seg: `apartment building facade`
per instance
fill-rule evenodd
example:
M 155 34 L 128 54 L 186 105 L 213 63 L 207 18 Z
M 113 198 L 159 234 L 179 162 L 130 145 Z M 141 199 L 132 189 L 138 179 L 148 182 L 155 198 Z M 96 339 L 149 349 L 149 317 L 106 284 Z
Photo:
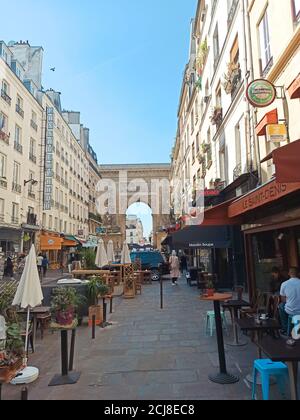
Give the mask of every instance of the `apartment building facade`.
M 0 246 L 5 253 L 27 251 L 31 244 L 35 242 L 41 220 L 40 185 L 41 148 L 43 109 L 35 97 L 25 86 L 24 81 L 29 85 L 32 81 L 25 79 L 26 71 L 4 42 L 0 42 L 0 82 L 1 86 L 0 109 Z
M 0 81 L 1 85 L 0 122 L 1 126 L 0 139 L 0 236 L 2 252 L 14 255 L 28 251 L 31 243 L 35 243 L 38 251 L 47 252 L 53 267 L 60 265 L 70 249 L 86 241 L 90 233 L 89 217 L 90 197 L 94 203 L 97 197 L 92 197 L 96 190 L 90 188 L 91 170 L 91 160 L 98 161 L 89 143 L 88 132 L 79 122 L 79 131 L 77 136 L 77 124 L 72 124 L 71 113 L 62 110 L 60 97 L 60 93 L 50 90 L 43 90 L 41 84 L 41 75 L 43 52 L 42 47 L 33 47 L 27 42 L 13 43 L 8 46 L 3 42 L 0 42 Z

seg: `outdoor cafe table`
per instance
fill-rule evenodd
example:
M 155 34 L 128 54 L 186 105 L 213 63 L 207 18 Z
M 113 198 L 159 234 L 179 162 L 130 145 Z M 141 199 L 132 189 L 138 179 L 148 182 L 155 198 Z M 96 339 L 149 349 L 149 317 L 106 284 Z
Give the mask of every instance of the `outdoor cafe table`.
M 231 313 L 233 324 L 234 338 L 233 343 L 228 343 L 228 345 L 235 347 L 239 347 L 247 345 L 247 341 L 243 340 L 239 340 L 238 331 L 237 321 L 239 318 L 239 310 L 243 308 L 248 307 L 247 308 L 251 306 L 250 303 L 243 300 L 230 300 L 226 302 L 222 304 L 222 305 L 224 309 L 228 309 Z
M 73 278 L 86 279 L 84 278 L 95 276 L 110 275 L 110 271 L 108 270 L 75 270 L 73 271 L 72 272 Z
M 289 370 L 289 374 L 291 391 L 291 396 L 293 401 L 298 401 L 298 364 L 300 360 L 300 341 L 297 341 L 295 347 L 289 347 L 286 342 L 286 339 L 276 339 L 269 336 L 261 339 L 258 343 L 258 345 L 263 353 L 270 359 L 274 362 L 283 362 L 287 364 Z
M 218 350 L 220 366 L 220 372 L 217 374 L 208 376 L 210 380 L 215 383 L 224 385 L 229 384 L 233 384 L 239 381 L 239 378 L 235 376 L 228 373 L 227 371 L 225 354 L 224 343 L 223 330 L 221 314 L 221 310 L 220 303 L 232 299 L 232 295 L 228 294 L 219 294 L 217 293 L 210 297 L 204 295 L 199 298 L 203 301 L 210 302 L 214 302 L 215 319 L 216 325 L 217 336 Z
M 44 315 L 48 313 L 50 314 L 51 307 L 37 307 L 35 308 L 30 309 L 30 312 L 33 316 L 32 335 L 34 347 L 35 347 L 36 339 L 37 326 L 38 318 L 39 315 Z M 27 314 L 27 309 L 22 309 L 17 311 L 17 314 Z

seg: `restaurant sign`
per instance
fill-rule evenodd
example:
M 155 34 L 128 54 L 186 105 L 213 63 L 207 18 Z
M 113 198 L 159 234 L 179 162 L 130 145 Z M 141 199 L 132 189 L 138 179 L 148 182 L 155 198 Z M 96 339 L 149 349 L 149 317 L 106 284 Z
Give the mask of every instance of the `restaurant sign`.
M 272 181 L 266 185 L 232 203 L 229 208 L 229 217 L 235 217 L 248 212 L 255 209 L 268 204 L 281 198 L 289 194 L 300 190 L 300 183 L 277 183 L 276 181 Z
M 270 106 L 275 100 L 277 95 L 275 86 L 270 82 L 266 80 L 262 79 L 257 79 L 250 83 L 247 88 L 247 98 L 250 103 L 255 107 L 261 108 Z
M 269 142 L 276 143 L 286 142 L 288 139 L 288 133 L 287 128 L 285 124 L 271 124 L 267 126 L 266 131 L 267 139 Z

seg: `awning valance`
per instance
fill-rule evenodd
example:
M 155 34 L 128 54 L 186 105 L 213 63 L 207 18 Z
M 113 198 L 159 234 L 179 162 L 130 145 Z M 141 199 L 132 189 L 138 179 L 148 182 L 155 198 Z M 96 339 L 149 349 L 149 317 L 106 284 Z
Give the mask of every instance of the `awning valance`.
M 226 226 L 189 226 L 177 232 L 170 235 L 166 241 L 169 245 L 176 249 L 199 248 L 199 249 L 204 248 L 226 249 L 231 247 L 230 228 Z
M 299 74 L 295 80 L 294 80 L 290 86 L 289 85 L 288 92 L 289 94 L 291 99 L 296 99 L 300 98 L 300 72 Z
M 40 242 L 41 251 L 60 250 L 61 250 L 63 242 L 63 240 L 61 237 L 49 234 L 50 235 L 44 234 L 42 234 L 41 237 L 41 244 Z
M 77 247 L 80 243 L 76 238 L 75 236 L 70 235 L 66 235 L 65 237 L 64 235 L 62 246 L 67 247 Z
M 277 109 L 274 109 L 274 110 L 267 113 L 262 119 L 256 127 L 256 132 L 257 136 L 262 136 L 266 135 L 266 127 L 271 124 L 278 124 L 278 113 Z
M 236 200 L 236 198 L 235 198 L 218 205 L 206 210 L 204 216 L 204 220 L 201 226 L 220 226 L 241 225 L 242 223 L 242 219 L 240 218 L 229 218 L 228 213 L 229 206 L 233 203 L 232 202 Z

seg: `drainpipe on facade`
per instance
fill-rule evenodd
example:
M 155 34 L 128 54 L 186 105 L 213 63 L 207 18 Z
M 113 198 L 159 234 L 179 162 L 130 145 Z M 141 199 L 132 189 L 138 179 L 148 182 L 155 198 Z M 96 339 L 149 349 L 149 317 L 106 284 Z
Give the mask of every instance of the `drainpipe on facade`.
M 258 122 L 257 115 L 257 108 L 252 108 L 252 113 L 250 105 L 248 103 L 249 109 L 249 119 L 250 129 L 252 133 L 252 141 L 250 141 L 250 145 L 251 149 L 254 148 L 254 153 L 250 153 L 255 155 L 253 158 L 253 164 L 256 159 L 256 164 L 258 172 L 258 184 L 261 185 L 262 183 L 262 175 L 261 158 L 259 141 L 259 137 L 256 135 L 255 128 Z M 243 0 L 244 18 L 245 16 L 245 31 L 247 34 L 248 44 L 249 48 L 247 49 L 249 53 L 250 71 L 250 76 L 247 83 L 254 80 L 254 72 L 253 55 L 252 53 L 253 49 L 252 44 L 251 27 L 249 7 L 249 0 Z M 251 114 L 253 115 L 251 119 Z M 247 46 L 247 39 L 246 44 Z

